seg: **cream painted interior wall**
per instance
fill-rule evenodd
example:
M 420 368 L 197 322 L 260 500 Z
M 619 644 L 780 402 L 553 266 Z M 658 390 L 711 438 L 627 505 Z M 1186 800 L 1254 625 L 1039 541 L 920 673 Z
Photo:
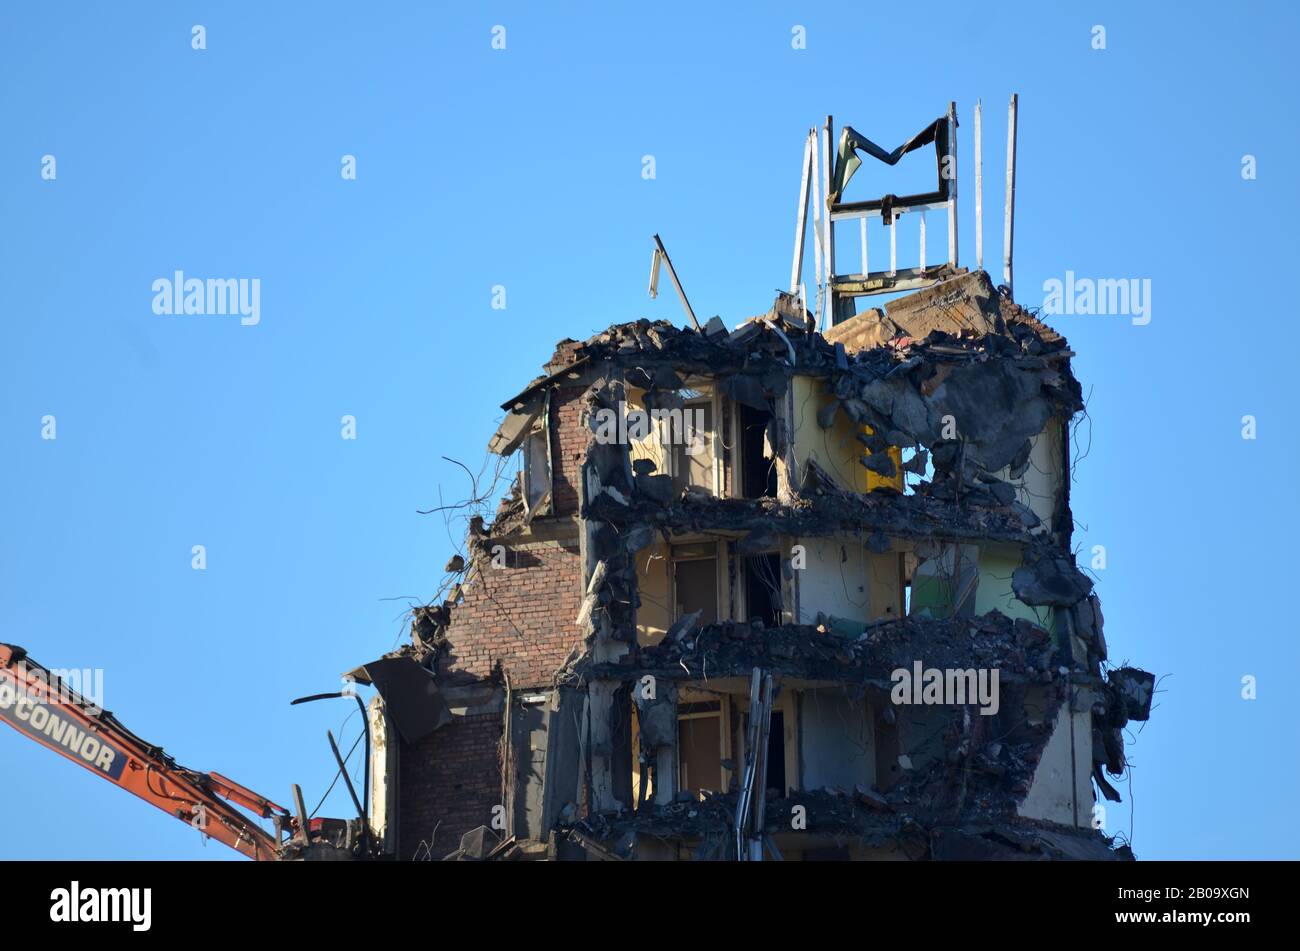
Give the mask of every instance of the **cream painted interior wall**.
M 1069 703 L 1062 703 L 1050 738 L 1037 767 L 1030 789 L 1018 809 L 1018 814 L 1024 817 L 1086 827 L 1091 826 L 1094 801 L 1091 780 L 1092 756 L 1092 717 L 1089 709 L 1071 713 Z
M 798 592 L 798 622 L 806 624 L 815 623 L 818 613 L 860 622 L 900 616 L 900 559 L 896 552 L 872 553 L 861 538 L 851 535 L 797 538 L 794 543 L 803 546 L 806 559 L 805 567 L 796 573 Z

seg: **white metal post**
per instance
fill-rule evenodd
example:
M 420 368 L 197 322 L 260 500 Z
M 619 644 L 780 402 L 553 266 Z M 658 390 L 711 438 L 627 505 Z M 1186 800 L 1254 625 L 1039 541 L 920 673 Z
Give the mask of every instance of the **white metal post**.
M 896 276 L 897 266 L 896 237 L 897 223 L 902 212 L 895 209 L 892 213 L 893 218 L 890 224 L 890 268 L 889 273 L 891 277 Z
M 817 129 L 814 127 L 809 130 L 809 138 L 811 146 L 811 158 L 812 178 L 815 281 L 817 292 L 817 302 L 814 315 L 819 327 L 822 310 L 823 287 L 822 250 L 824 241 L 822 229 L 822 212 L 826 206 L 820 183 L 820 161 Z
M 823 159 L 826 183 L 827 200 L 826 231 L 826 253 L 825 262 L 828 286 L 836 272 L 834 223 L 831 218 L 829 207 L 829 197 L 832 186 L 832 178 L 834 166 L 833 157 L 834 148 L 833 135 L 833 118 L 828 115 L 825 122 L 823 143 L 825 152 Z
M 867 218 L 863 217 L 859 219 L 860 223 L 861 255 L 861 272 L 865 280 L 869 272 L 868 239 Z
M 802 271 L 810 185 L 811 135 L 805 143 L 796 225 L 794 252 L 789 290 L 793 293 L 797 292 Z
M 982 106 L 980 100 L 976 101 L 974 117 L 975 205 L 977 269 L 983 270 L 982 192 Z
M 1018 107 L 1018 94 L 1013 93 L 1010 100 L 1008 122 L 1006 181 L 1006 197 L 1004 231 L 1004 282 L 1010 292 L 1013 288 L 1013 240 L 1014 218 L 1016 150 Z
M 948 136 L 951 159 L 948 171 L 949 176 L 948 227 L 949 232 L 948 243 L 948 252 L 949 264 L 955 268 L 958 264 L 957 196 L 958 177 L 957 170 L 957 122 L 955 102 L 950 102 L 947 117 Z

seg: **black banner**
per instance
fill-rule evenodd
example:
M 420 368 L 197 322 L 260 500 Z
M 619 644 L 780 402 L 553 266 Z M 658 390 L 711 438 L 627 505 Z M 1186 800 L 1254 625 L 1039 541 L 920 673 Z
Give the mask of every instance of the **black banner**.
M 394 940 L 413 929 L 432 938 L 458 936 L 464 928 L 527 920 L 529 930 L 591 925 L 605 916 L 623 921 L 638 907 L 675 908 L 695 928 L 704 923 L 698 910 L 708 898 L 721 933 L 777 925 L 812 938 L 835 926 L 927 939 L 932 937 L 1029 934 L 1039 927 L 1076 936 L 1137 931 L 1183 941 L 1195 933 L 1229 943 L 1257 925 L 1284 925 L 1281 907 L 1296 869 L 1292 863 L 1158 862 L 1118 863 L 816 863 L 812 868 L 774 862 L 722 868 L 708 863 L 623 863 L 616 869 L 583 863 L 475 862 L 407 863 L 256 863 L 235 861 L 188 863 L 44 862 L 0 864 L 0 871 L 11 884 L 6 905 L 11 940 L 28 932 L 123 937 L 202 935 L 206 939 L 248 936 L 260 927 L 319 930 L 361 940 Z

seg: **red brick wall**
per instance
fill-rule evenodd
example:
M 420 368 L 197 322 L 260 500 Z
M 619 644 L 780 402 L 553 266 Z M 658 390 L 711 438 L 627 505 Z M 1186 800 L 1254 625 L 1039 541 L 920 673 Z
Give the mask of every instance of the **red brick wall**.
M 486 553 L 477 554 L 470 581 L 463 588 L 464 598 L 452 611 L 447 653 L 439 662 L 439 672 L 449 684 L 491 678 L 499 668 L 508 674 L 513 690 L 548 686 L 581 637 L 576 621 L 581 602 L 582 586 L 581 557 L 577 542 L 512 551 L 509 537 L 489 540 Z M 459 718 L 414 745 L 402 746 L 399 785 L 399 857 L 409 860 L 438 827 L 431 854 L 437 859 L 458 848 L 462 834 L 481 825 L 491 826 L 492 808 L 501 803 L 501 714 Z M 566 521 L 578 512 L 580 473 L 589 433 L 580 420 L 586 386 L 562 387 L 553 394 L 550 419 L 554 512 Z M 497 543 L 505 547 L 504 567 L 493 567 L 491 550 Z
M 584 406 L 581 398 L 588 388 L 583 386 L 557 388 L 552 398 L 550 421 L 550 433 L 553 470 L 553 497 L 555 514 L 563 516 L 575 515 L 579 510 L 579 493 L 581 466 L 590 432 L 580 421 Z
M 419 843 L 431 841 L 431 858 L 437 860 L 458 848 L 462 834 L 479 826 L 492 827 L 492 808 L 501 803 L 500 743 L 502 728 L 501 713 L 458 718 L 413 745 L 403 744 L 400 753 L 398 796 L 399 858 L 429 857 Z
M 509 538 L 489 541 L 489 555 L 478 559 L 471 582 L 464 587 L 464 601 L 453 609 L 448 638 L 451 650 L 440 669 L 463 675 L 451 681 L 490 677 L 498 665 L 510 676 L 512 688 L 550 686 L 554 674 L 580 640 L 576 620 L 582 596 L 581 558 L 576 539 L 564 545 L 512 551 Z M 551 406 L 550 425 L 555 512 L 562 517 L 578 513 L 578 487 L 589 432 L 580 422 L 585 386 L 563 387 L 555 392 Z M 493 567 L 490 552 L 497 543 L 505 547 L 504 567 Z
M 571 366 L 576 360 L 583 343 L 567 338 L 558 343 L 552 356 L 544 367 L 545 374 L 551 375 L 566 367 Z
M 581 604 L 581 556 L 576 544 L 569 547 L 548 547 L 525 551 L 510 551 L 508 540 L 503 540 L 505 568 L 492 568 L 490 557 L 478 561 L 472 581 L 464 587 L 464 601 L 453 609 L 448 636 L 449 650 L 439 669 L 466 676 L 451 677 L 449 682 L 490 677 L 498 663 L 510 677 L 512 689 L 551 685 L 554 674 L 578 643 L 580 635 L 576 620 Z

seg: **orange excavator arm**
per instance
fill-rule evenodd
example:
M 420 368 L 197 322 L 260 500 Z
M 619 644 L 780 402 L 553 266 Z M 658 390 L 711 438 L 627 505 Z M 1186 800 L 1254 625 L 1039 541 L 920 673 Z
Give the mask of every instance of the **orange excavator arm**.
M 203 773 L 178 765 L 166 752 L 134 735 L 112 715 L 69 688 L 54 674 L 29 659 L 22 648 L 0 643 L 0 718 L 28 737 L 256 861 L 280 858 L 282 831 L 297 833 L 305 841 L 299 821 L 281 806 L 216 773 Z M 230 804 L 275 821 L 276 835 L 270 834 Z

